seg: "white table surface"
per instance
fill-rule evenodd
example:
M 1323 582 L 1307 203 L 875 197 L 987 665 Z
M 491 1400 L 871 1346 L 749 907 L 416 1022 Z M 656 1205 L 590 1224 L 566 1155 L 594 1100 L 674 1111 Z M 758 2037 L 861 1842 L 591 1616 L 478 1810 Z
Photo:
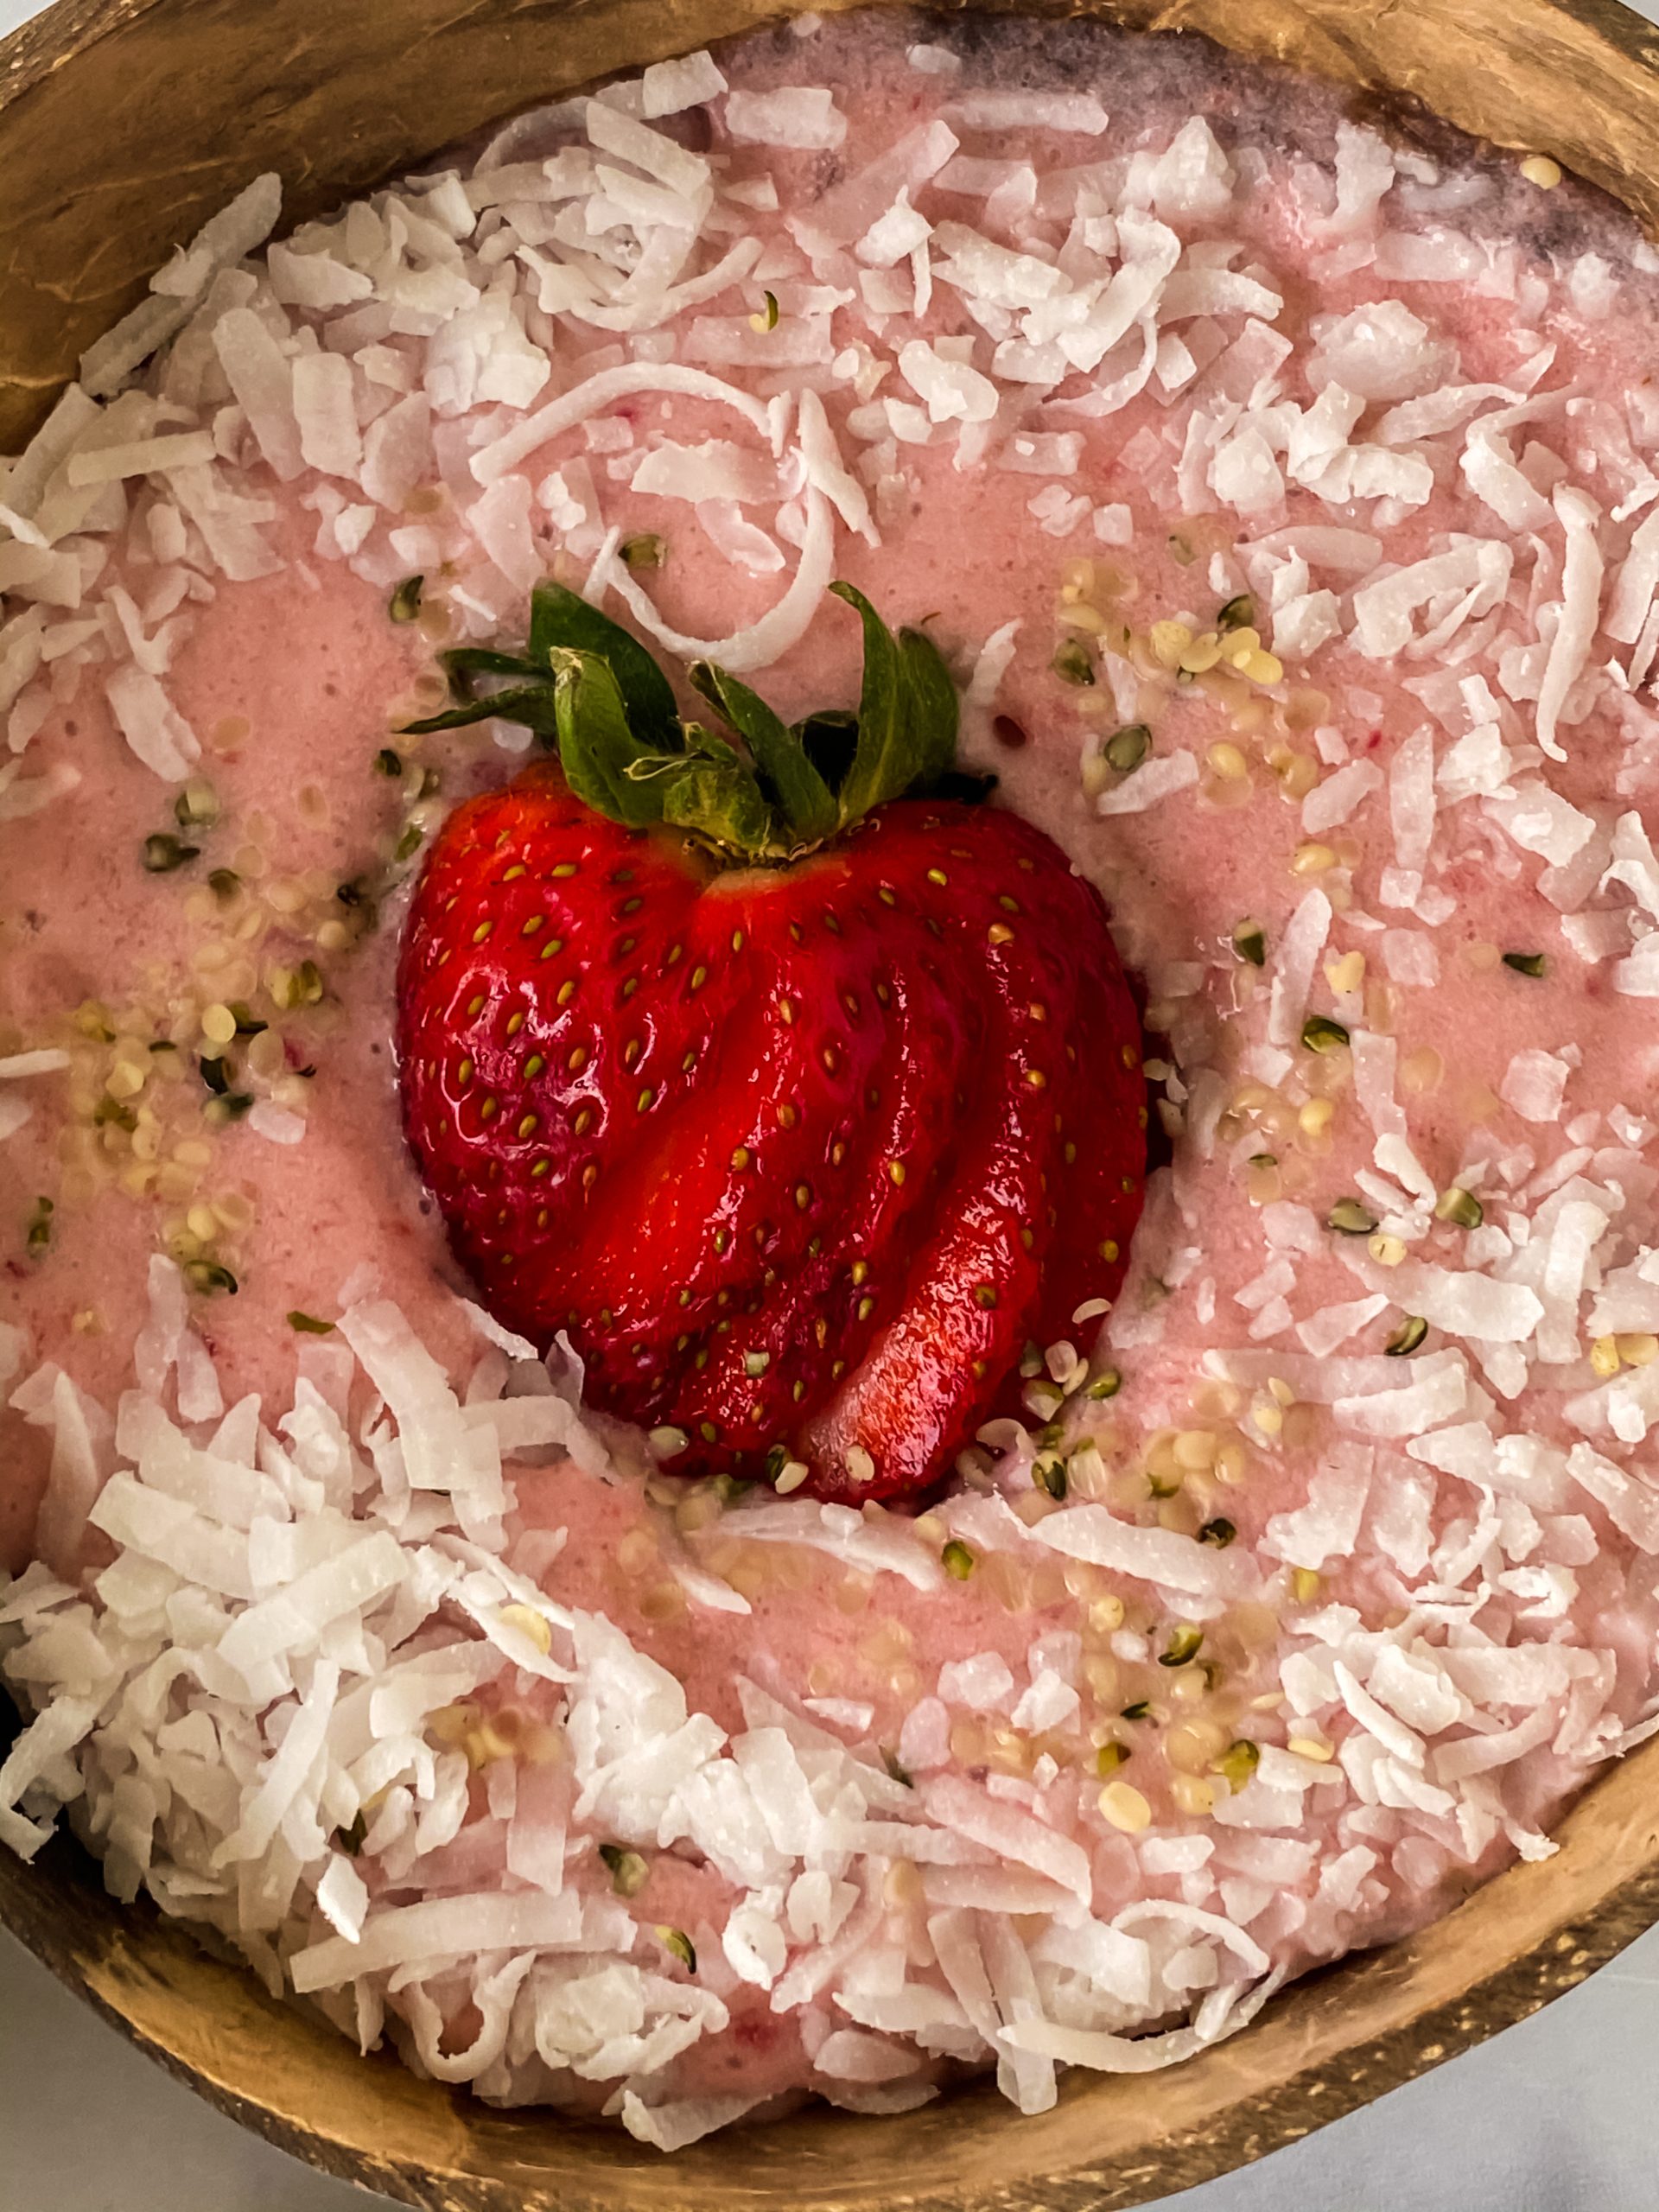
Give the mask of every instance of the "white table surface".
M 1659 2204 L 1659 2153 L 1652 2127 L 1659 2097 L 1659 1928 L 1577 1991 L 1483 2047 L 1255 2167 L 1166 2202 L 1168 2212 L 1655 2212 Z M 378 2200 L 303 2167 L 221 2117 L 141 2056 L 60 1986 L 11 1939 L 0 1935 L 0 2212 L 367 2212 Z M 0 35 L 35 12 L 31 0 L 0 0 Z M 1647 0 L 1642 11 L 1659 18 L 1659 0 Z

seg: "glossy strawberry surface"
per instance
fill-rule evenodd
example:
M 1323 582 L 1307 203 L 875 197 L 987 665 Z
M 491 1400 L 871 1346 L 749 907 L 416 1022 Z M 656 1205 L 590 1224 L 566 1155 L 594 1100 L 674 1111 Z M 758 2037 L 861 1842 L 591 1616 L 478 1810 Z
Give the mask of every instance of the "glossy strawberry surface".
M 904 798 L 879 805 L 817 851 L 789 865 L 715 868 L 697 842 L 670 829 L 626 829 L 583 804 L 550 761 L 457 810 L 437 836 L 415 894 L 398 971 L 401 1076 L 405 1132 L 462 1263 L 498 1319 L 544 1347 L 563 1329 L 586 1361 L 591 1402 L 648 1427 L 684 1431 L 674 1471 L 755 1475 L 803 1462 L 810 1493 L 847 1500 L 920 1492 L 940 1479 L 991 1410 L 1004 1407 L 1027 1343 L 1091 1342 L 1098 1314 L 1073 1315 L 1116 1293 L 1141 1198 L 1146 1147 L 1137 1020 L 1097 894 L 1041 832 L 997 805 Z

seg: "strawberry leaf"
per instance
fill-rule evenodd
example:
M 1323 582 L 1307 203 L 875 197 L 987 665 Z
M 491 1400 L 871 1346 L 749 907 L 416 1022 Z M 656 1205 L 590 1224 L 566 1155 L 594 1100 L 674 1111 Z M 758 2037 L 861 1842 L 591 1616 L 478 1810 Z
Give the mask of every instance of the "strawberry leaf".
M 857 747 L 858 716 L 849 710 L 825 709 L 813 713 L 792 726 L 792 731 L 831 792 L 838 795 L 850 769 Z
M 532 594 L 529 651 L 532 662 L 545 667 L 560 650 L 596 656 L 610 666 L 632 731 L 645 743 L 664 750 L 679 750 L 677 709 L 672 688 L 654 658 L 630 633 L 566 587 L 549 580 L 537 587 Z
M 473 725 L 499 715 L 529 727 L 550 741 L 556 734 L 550 681 L 544 670 L 531 660 L 484 648 L 454 648 L 440 656 L 448 674 L 455 707 L 405 726 L 404 733 L 418 734 Z M 517 679 L 492 694 L 476 695 L 472 679 L 480 674 Z
M 699 722 L 686 720 L 682 725 L 685 740 L 685 750 L 688 754 L 705 756 L 719 762 L 744 765 L 744 757 L 728 740 Z
M 439 656 L 451 679 L 452 686 L 466 690 L 468 678 L 476 673 L 516 677 L 521 681 L 545 680 L 545 664 L 526 658 L 506 654 L 487 648 L 465 647 L 447 650 Z
M 557 737 L 562 766 L 573 792 L 595 810 L 629 827 L 640 828 L 664 818 L 664 783 L 658 771 L 682 766 L 684 755 L 645 745 L 632 731 L 619 680 L 608 662 L 590 652 L 554 648 L 552 653 Z
M 474 725 L 497 716 L 520 723 L 550 741 L 556 734 L 554 686 L 543 677 L 533 683 L 506 688 L 486 696 L 467 700 L 458 706 L 404 726 L 404 734 L 422 734 Z
M 915 785 L 931 787 L 954 768 L 958 734 L 959 708 L 956 687 L 935 645 L 923 632 L 908 627 L 899 632 L 899 648 L 911 709 L 914 737 L 921 751 L 924 764 L 914 780 Z
M 864 636 L 864 670 L 859 714 L 823 710 L 791 728 L 753 690 L 710 661 L 693 664 L 688 677 L 746 748 L 679 715 L 671 684 L 650 653 L 633 636 L 569 588 L 549 580 L 533 591 L 528 654 L 520 657 L 483 647 L 461 647 L 443 654 L 455 705 L 407 727 L 412 734 L 465 728 L 498 716 L 523 723 L 556 746 L 569 788 L 593 810 L 633 829 L 664 822 L 703 839 L 738 862 L 782 861 L 826 841 L 874 806 L 916 788 L 938 788 L 953 767 L 958 704 L 950 676 L 932 641 L 913 628 L 894 636 L 861 592 L 842 582 L 830 588 L 860 613 Z M 474 688 L 478 677 L 503 678 L 500 689 L 480 695 Z
M 775 804 L 781 817 L 776 834 L 793 847 L 817 844 L 834 832 L 839 818 L 836 799 L 796 735 L 758 695 L 715 664 L 705 661 L 693 664 L 688 673 L 692 684 L 747 743 L 761 792 Z
M 753 772 L 734 754 L 724 760 L 706 756 L 697 759 L 662 786 L 662 821 L 703 838 L 745 861 L 759 858 L 774 846 L 774 821 Z
M 840 823 L 845 826 L 871 809 L 942 774 L 954 760 L 957 716 L 955 690 L 935 647 L 919 632 L 907 631 L 896 639 L 867 598 L 853 586 L 838 581 L 829 588 L 859 613 L 863 628 L 865 658 L 855 755 L 839 794 Z

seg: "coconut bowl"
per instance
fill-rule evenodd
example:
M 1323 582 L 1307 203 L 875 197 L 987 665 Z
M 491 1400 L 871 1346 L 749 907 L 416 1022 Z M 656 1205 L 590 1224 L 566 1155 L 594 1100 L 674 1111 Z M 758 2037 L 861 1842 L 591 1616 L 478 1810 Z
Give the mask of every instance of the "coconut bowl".
M 0 1920 L 76 1993 L 217 2107 L 317 2167 L 430 2212 L 1078 2212 L 1141 2204 L 1254 2160 L 1454 2056 L 1574 1986 L 1659 1918 L 1659 1739 L 1601 1777 L 1566 1818 L 1555 1857 L 1503 1872 L 1414 1939 L 1353 1956 L 1283 1991 L 1247 2031 L 1173 2071 L 1145 2079 L 1070 2075 L 1053 2111 L 1024 2119 L 982 2084 L 899 2119 L 860 2119 L 817 2107 L 763 2129 L 728 2131 L 667 2159 L 623 2135 L 537 2113 L 500 2113 L 379 2057 L 359 2061 L 330 2028 L 283 2004 L 145 1906 L 122 1908 L 105 1895 L 91 1860 L 60 1837 L 30 1867 L 0 1852 Z M 91 340 L 139 296 L 149 271 L 255 174 L 281 170 L 289 222 L 315 215 L 512 110 L 798 10 L 791 0 L 61 0 L 0 48 L 0 451 L 17 451 Z M 1068 7 L 1141 29 L 1202 33 L 1238 53 L 1291 61 L 1373 99 L 1413 102 L 1499 145 L 1548 152 L 1659 227 L 1659 31 L 1606 0 L 1097 0 Z

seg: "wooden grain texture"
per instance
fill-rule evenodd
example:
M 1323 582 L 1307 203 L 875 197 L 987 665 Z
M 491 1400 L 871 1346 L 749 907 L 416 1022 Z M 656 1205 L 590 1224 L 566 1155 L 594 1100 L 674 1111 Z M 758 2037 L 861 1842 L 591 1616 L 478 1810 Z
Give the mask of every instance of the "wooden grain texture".
M 79 1849 L 60 1839 L 29 1869 L 0 1851 L 0 1922 L 151 2055 L 238 2120 L 323 2169 L 436 2212 L 1116 2212 L 1248 2163 L 1435 2065 L 1573 1986 L 1659 1917 L 1659 1740 L 1599 1781 L 1567 1819 L 1554 1859 L 1508 1871 L 1419 1938 L 1329 1968 L 1282 1994 L 1243 2035 L 1149 2080 L 1071 2075 L 1053 2113 L 1027 2120 L 981 2085 L 893 2121 L 810 2111 L 764 2130 L 729 2132 L 667 2160 L 624 2137 L 541 2115 L 499 2113 L 379 2058 L 359 2063 L 332 2030 L 270 1997 L 146 1907 L 116 1908 Z M 14 449 L 49 404 L 82 347 L 142 290 L 147 274 L 215 207 L 264 168 L 283 170 L 290 220 L 319 211 L 514 107 L 791 11 L 763 0 L 65 0 L 0 48 L 0 451 Z M 1102 0 L 1095 12 L 1137 28 L 1202 29 L 1237 51 L 1294 61 L 1358 88 L 1414 97 L 1463 128 L 1512 146 L 1544 149 L 1624 200 L 1659 232 L 1659 35 L 1609 0 Z

